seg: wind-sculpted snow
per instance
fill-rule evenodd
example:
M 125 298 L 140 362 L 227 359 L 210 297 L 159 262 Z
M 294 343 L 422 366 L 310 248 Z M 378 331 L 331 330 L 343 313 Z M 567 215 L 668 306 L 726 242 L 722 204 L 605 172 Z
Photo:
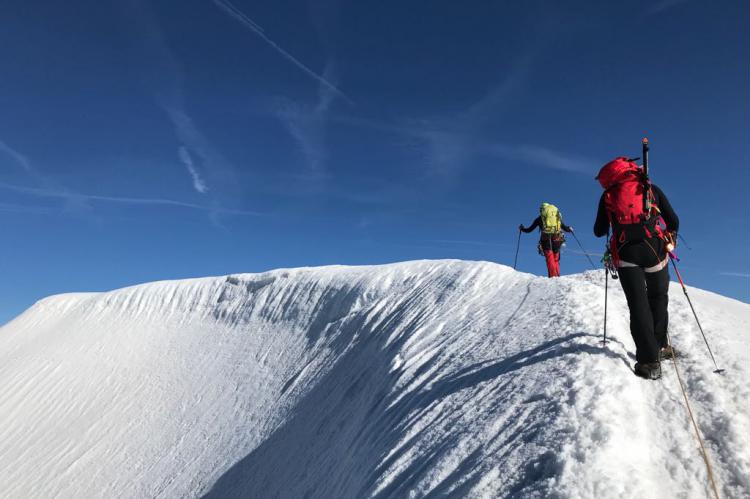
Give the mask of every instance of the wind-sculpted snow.
M 708 497 L 706 470 L 689 424 L 672 365 L 665 362 L 663 380 L 649 383 L 632 375 L 633 347 L 627 328 L 627 306 L 616 284 L 610 288 L 610 346 L 602 349 L 603 272 L 594 272 L 551 280 L 520 273 L 496 264 L 454 261 L 424 261 L 373 267 L 326 267 L 148 284 L 105 293 L 65 295 L 44 299 L 0 331 L 0 496 L 14 498 L 47 497 L 209 497 L 514 497 L 607 498 Z M 680 288 L 671 291 L 671 333 L 676 347 L 685 353 L 679 361 L 724 497 L 750 497 L 750 370 L 749 305 L 697 290 L 689 291 L 726 375 L 716 375 Z

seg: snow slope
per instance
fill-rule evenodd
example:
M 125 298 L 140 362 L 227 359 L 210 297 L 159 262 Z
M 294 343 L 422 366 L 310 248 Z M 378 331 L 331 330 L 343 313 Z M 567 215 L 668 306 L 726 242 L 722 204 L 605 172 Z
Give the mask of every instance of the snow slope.
M 627 309 L 618 284 L 611 286 L 609 331 L 613 341 L 602 349 L 603 271 L 551 280 L 521 273 L 497 264 L 459 261 L 422 261 L 372 267 L 325 267 L 147 284 L 106 293 L 60 295 L 43 300 L 0 330 L 0 493 L 3 498 L 290 497 L 373 497 L 430 496 L 602 498 L 708 497 L 706 473 L 670 362 L 664 364 L 664 379 L 650 383 L 631 373 L 633 346 L 627 328 Z M 672 287 L 670 308 L 673 342 L 685 355 L 679 362 L 725 498 L 750 497 L 750 305 L 691 288 L 690 293 L 725 375 L 715 374 L 680 287 Z

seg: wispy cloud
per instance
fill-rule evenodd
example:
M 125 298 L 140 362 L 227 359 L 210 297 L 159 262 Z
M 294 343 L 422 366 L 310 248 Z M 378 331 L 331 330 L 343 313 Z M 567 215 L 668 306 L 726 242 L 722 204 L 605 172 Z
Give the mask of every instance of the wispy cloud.
M 321 41 L 326 48 L 327 52 L 332 53 L 335 49 L 335 45 L 330 36 L 330 32 L 333 27 L 337 25 L 340 13 L 340 0 L 313 0 L 307 2 L 311 20 L 318 34 Z M 337 82 L 332 83 L 337 84 Z
M 147 83 L 154 94 L 156 102 L 165 113 L 173 129 L 178 142 L 177 155 L 188 174 L 188 178 L 194 190 L 202 195 L 210 196 L 212 206 L 238 205 L 241 189 L 235 167 L 214 147 L 189 112 L 184 93 L 184 69 L 170 47 L 149 3 L 143 0 L 132 0 L 120 6 L 127 25 L 134 35 L 132 40 L 137 50 Z M 218 217 L 211 217 L 215 223 Z M 227 211 L 217 208 L 218 212 Z
M 66 188 L 50 177 L 41 173 L 32 163 L 30 159 L 24 154 L 11 147 L 5 142 L 0 140 L 0 152 L 4 153 L 8 156 L 28 174 L 37 184 L 42 186 L 47 189 L 55 190 L 60 193 L 60 198 L 64 199 L 65 203 L 65 209 L 75 211 L 87 210 L 89 208 L 84 201 L 74 195 Z M 30 207 L 29 211 L 40 212 L 34 207 Z
M 181 160 L 187 169 L 193 180 L 193 185 L 196 191 L 200 193 L 206 193 L 208 189 L 193 163 L 192 157 L 186 147 L 182 146 L 178 150 L 178 154 Z
M 434 172 L 444 175 L 449 175 L 462 169 L 474 157 L 489 157 L 503 159 L 549 169 L 577 173 L 589 173 L 595 168 L 596 162 L 590 159 L 565 153 L 537 144 L 510 144 L 488 138 L 485 129 L 488 123 L 502 116 L 507 106 L 516 99 L 533 68 L 536 55 L 540 50 L 541 42 L 512 63 L 501 82 L 463 111 L 452 116 L 410 122 L 399 128 L 399 132 L 407 134 L 417 141 L 426 153 L 426 160 Z
M 233 18 L 241 23 L 253 32 L 270 46 L 287 60 L 300 69 L 309 76 L 317 81 L 329 90 L 350 104 L 354 102 L 335 85 L 329 81 L 323 76 L 317 73 L 288 52 L 267 36 L 263 28 L 227 0 L 213 0 L 213 3 Z
M 365 128 L 385 133 L 389 133 L 407 138 L 412 147 L 425 150 L 427 164 L 436 172 L 446 174 L 459 170 L 473 157 L 489 157 L 503 159 L 543 168 L 585 174 L 593 172 L 599 163 L 595 159 L 560 151 L 540 145 L 528 144 L 510 144 L 491 140 L 483 136 L 480 129 L 473 133 L 454 127 L 441 128 L 442 124 L 428 120 L 404 122 L 397 124 L 351 117 L 332 115 L 329 120 L 349 126 Z
M 0 152 L 2 152 L 14 160 L 14 162 L 23 168 L 27 173 L 34 174 L 36 173 L 27 157 L 14 149 L 8 145 L 3 141 L 0 140 Z
M 0 203 L 0 212 L 19 213 L 43 214 L 46 215 L 53 214 L 56 210 L 50 207 L 38 206 L 23 205 L 10 203 Z
M 335 96 L 328 86 L 320 84 L 318 94 L 318 101 L 313 107 L 297 103 L 289 99 L 278 99 L 275 113 L 298 145 L 312 173 L 320 173 L 325 169 L 326 151 L 326 128 L 330 109 Z M 329 61 L 324 73 L 328 79 L 335 80 L 333 62 Z
M 483 241 L 469 240 L 436 239 L 427 241 L 425 242 L 432 243 L 465 246 L 475 246 L 480 247 L 484 246 L 491 247 L 512 247 L 512 245 L 504 243 L 499 243 Z
M 661 0 L 651 5 L 648 9 L 648 13 L 652 15 L 665 11 L 684 3 L 688 2 L 690 0 Z
M 737 277 L 750 278 L 750 273 L 727 272 L 720 272 L 719 275 Z
M 187 202 L 165 198 L 148 198 L 98 195 L 75 193 L 68 191 L 60 191 L 51 189 L 28 187 L 0 182 L 0 188 L 34 196 L 44 198 L 61 198 L 65 199 L 73 197 L 81 201 L 95 201 L 122 204 L 137 205 L 152 205 L 171 206 L 199 210 L 209 212 L 218 212 L 224 214 L 246 215 L 253 216 L 264 216 L 268 214 L 249 210 L 230 209 Z
M 466 109 L 458 118 L 463 128 L 474 129 L 497 117 L 513 99 L 524 86 L 534 66 L 540 46 L 536 45 L 520 55 L 510 65 L 502 81 Z
M 489 122 L 499 116 L 522 88 L 531 70 L 538 49 L 534 48 L 512 61 L 502 81 L 456 116 L 445 117 L 431 122 L 423 134 L 432 166 L 439 173 L 445 174 L 461 169 L 470 157 L 475 156 L 480 148 L 487 149 L 489 144 L 481 140 L 483 127 Z
M 178 157 L 186 168 L 190 176 L 194 189 L 201 194 L 207 194 L 210 190 L 208 182 L 204 179 L 208 176 L 224 191 L 232 190 L 236 187 L 234 183 L 235 171 L 228 161 L 214 148 L 206 137 L 196 125 L 193 119 L 187 112 L 180 91 L 177 96 L 169 102 L 165 102 L 162 107 L 172 123 L 177 138 L 182 145 L 178 148 Z M 214 200 L 219 202 L 218 197 Z
M 64 201 L 67 210 L 76 211 L 87 211 L 91 209 L 90 203 L 95 202 L 149 206 L 171 206 L 208 212 L 212 221 L 220 227 L 220 221 L 215 217 L 219 214 L 230 215 L 266 216 L 261 212 L 248 210 L 225 208 L 216 203 L 208 205 L 187 202 L 166 198 L 149 198 L 125 196 L 109 196 L 78 193 L 60 185 L 37 170 L 27 156 L 11 147 L 5 141 L 0 141 L 0 152 L 8 156 L 24 170 L 41 187 L 32 187 L 0 182 L 0 189 L 3 189 L 39 198 L 60 199 Z M 60 211 L 49 207 L 23 205 L 7 203 L 0 203 L 0 211 L 22 213 L 52 214 Z M 187 149 L 183 147 L 178 150 L 180 158 L 188 169 L 192 166 L 192 159 Z M 195 188 L 200 192 L 205 192 L 207 188 L 196 171 L 191 171 Z M 193 130 L 189 125 L 183 125 L 187 135 Z M 200 143 L 199 139 L 195 139 L 195 143 Z
M 555 170 L 578 173 L 588 173 L 593 171 L 597 163 L 592 159 L 571 155 L 553 150 L 542 146 L 534 145 L 509 145 L 497 143 L 487 145 L 486 150 L 491 154 L 500 158 L 518 161 L 527 164 Z

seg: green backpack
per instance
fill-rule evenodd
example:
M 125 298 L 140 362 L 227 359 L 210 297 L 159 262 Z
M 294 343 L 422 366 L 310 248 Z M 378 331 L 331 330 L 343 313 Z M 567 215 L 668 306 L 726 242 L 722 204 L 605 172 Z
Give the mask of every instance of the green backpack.
M 545 234 L 556 234 L 560 232 L 561 228 L 561 216 L 557 207 L 551 204 L 543 203 L 540 207 L 540 213 L 542 232 Z

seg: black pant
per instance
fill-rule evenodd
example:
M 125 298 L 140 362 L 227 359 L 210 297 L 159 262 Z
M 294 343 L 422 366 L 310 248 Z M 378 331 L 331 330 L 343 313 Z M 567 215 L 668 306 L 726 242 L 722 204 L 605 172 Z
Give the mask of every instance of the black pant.
M 539 246 L 540 254 L 547 250 L 551 250 L 555 253 L 559 253 L 563 243 L 566 241 L 562 233 L 555 235 L 551 235 L 542 233 L 539 242 Z
M 620 267 L 618 271 L 621 285 L 626 296 L 630 312 L 630 331 L 636 346 L 636 358 L 638 362 L 647 363 L 658 361 L 659 349 L 667 344 L 666 336 L 668 323 L 668 289 L 670 280 L 668 266 L 658 272 L 646 273 L 642 267 Z

